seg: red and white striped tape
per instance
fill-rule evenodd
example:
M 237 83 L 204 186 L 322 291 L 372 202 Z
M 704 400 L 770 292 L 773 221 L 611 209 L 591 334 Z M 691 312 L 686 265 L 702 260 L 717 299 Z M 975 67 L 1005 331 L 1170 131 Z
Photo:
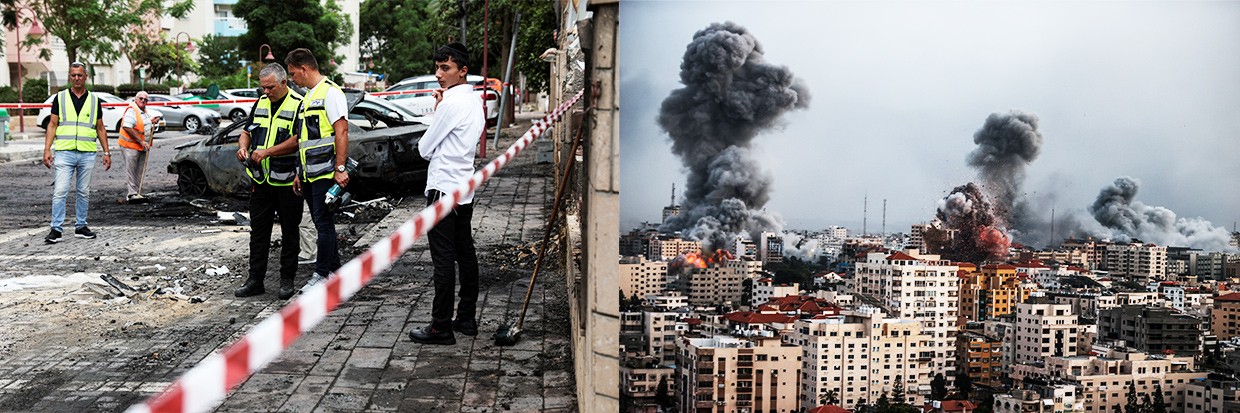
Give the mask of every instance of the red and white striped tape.
M 186 106 L 216 104 L 239 103 L 253 103 L 258 100 L 254 98 L 247 98 L 243 99 L 198 100 L 180 101 L 174 101 L 148 102 L 147 106 Z M 51 103 L 0 103 L 0 109 L 32 109 L 51 108 Z M 101 103 L 101 107 L 123 107 L 128 106 L 131 102 L 116 102 L 112 103 Z
M 407 221 L 386 238 L 375 243 L 368 250 L 342 266 L 326 282 L 313 286 L 275 314 L 262 321 L 231 345 L 205 358 L 175 381 L 161 393 L 129 408 L 128 413 L 169 413 L 209 411 L 224 399 L 229 391 L 273 360 L 304 333 L 316 326 L 328 313 L 347 300 L 376 275 L 384 271 L 432 227 L 447 215 L 462 197 L 473 192 L 562 117 L 564 112 L 583 96 L 583 90 L 532 125 L 503 155 L 493 160 L 454 190 Z

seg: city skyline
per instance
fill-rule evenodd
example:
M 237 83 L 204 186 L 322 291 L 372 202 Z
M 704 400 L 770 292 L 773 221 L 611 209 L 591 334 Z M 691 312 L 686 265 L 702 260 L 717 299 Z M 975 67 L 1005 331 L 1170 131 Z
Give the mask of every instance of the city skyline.
M 712 24 L 730 21 L 748 30 L 762 46 L 767 64 L 783 66 L 805 84 L 812 99 L 807 108 L 786 112 L 776 126 L 758 133 L 749 149 L 771 179 L 771 196 L 764 208 L 781 216 L 787 228 L 818 230 L 833 224 L 861 230 L 863 196 L 868 198 L 868 233 L 881 232 L 883 201 L 887 201 L 886 232 L 907 232 L 909 225 L 933 219 L 937 202 L 956 186 L 978 181 L 978 172 L 964 161 L 977 146 L 972 140 L 989 115 L 1017 110 L 1036 115 L 1041 150 L 1024 168 L 1025 178 L 1020 190 L 1033 213 L 1049 223 L 1051 207 L 1059 217 L 1078 214 L 1087 226 L 1102 227 L 1086 211 L 1102 190 L 1127 175 L 1141 183 L 1133 202 L 1168 208 L 1180 218 L 1201 217 L 1230 232 L 1240 197 L 1232 188 L 1240 187 L 1240 164 L 1227 161 L 1240 147 L 1228 132 L 1239 129 L 1240 83 L 1228 78 L 1240 68 L 1240 46 L 1228 41 L 1240 35 L 1240 3 L 995 3 L 775 3 L 756 11 L 747 3 L 721 3 L 705 9 L 700 3 L 635 3 L 622 7 L 620 53 L 626 57 L 620 79 L 627 111 L 622 112 L 621 143 L 621 228 L 628 229 L 643 221 L 657 222 L 674 183 L 681 194 L 686 180 L 680 159 L 670 153 L 670 139 L 655 120 L 661 103 L 678 87 L 681 60 L 694 33 Z M 823 35 L 805 38 L 802 27 L 814 27 Z

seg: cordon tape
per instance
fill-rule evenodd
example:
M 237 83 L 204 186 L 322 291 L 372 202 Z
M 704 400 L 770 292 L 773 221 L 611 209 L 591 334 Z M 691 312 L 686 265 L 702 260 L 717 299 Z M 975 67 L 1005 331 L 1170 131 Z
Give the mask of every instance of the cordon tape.
M 222 401 L 231 389 L 275 359 L 300 336 L 314 327 L 331 311 L 347 300 L 378 274 L 384 271 L 431 228 L 449 214 L 458 200 L 477 189 L 562 117 L 565 111 L 584 95 L 581 91 L 543 118 L 536 121 L 514 144 L 457 188 L 404 223 L 394 232 L 339 268 L 327 281 L 313 286 L 283 308 L 256 325 L 242 337 L 227 347 L 206 357 L 176 380 L 162 392 L 128 409 L 127 413 L 171 413 L 208 411 Z

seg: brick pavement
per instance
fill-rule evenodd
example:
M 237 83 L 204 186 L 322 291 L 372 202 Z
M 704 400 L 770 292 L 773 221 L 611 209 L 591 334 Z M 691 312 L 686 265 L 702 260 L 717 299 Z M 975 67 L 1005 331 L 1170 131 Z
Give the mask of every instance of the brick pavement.
M 504 260 L 505 252 L 517 245 L 539 241 L 553 192 L 550 165 L 535 165 L 531 148 L 480 190 L 476 198 L 475 235 L 483 268 L 480 302 L 480 334 L 475 338 L 459 335 L 455 346 L 425 346 L 411 342 L 407 335 L 411 329 L 429 323 L 431 293 L 429 250 L 422 239 L 386 273 L 381 275 L 288 349 L 281 357 L 238 387 L 216 411 L 228 412 L 275 411 L 449 411 L 472 412 L 513 411 L 576 411 L 567 317 L 560 302 L 567 300 L 562 270 L 545 267 L 534 294 L 521 342 L 515 347 L 495 347 L 491 336 L 502 322 L 516 316 L 531 270 Z M 230 289 L 211 294 L 199 310 L 166 325 L 147 325 L 141 322 L 119 323 L 96 339 L 0 354 L 0 411 L 119 411 L 162 388 L 202 358 L 229 343 L 284 304 L 269 294 L 251 299 L 234 299 Z M 392 212 L 407 217 L 424 206 L 424 201 L 411 196 Z M 380 222 L 360 238 L 382 236 L 392 229 Z M 245 253 L 245 247 L 227 253 L 222 247 L 214 251 L 220 256 Z M 64 261 L 93 260 L 95 255 L 84 253 Z

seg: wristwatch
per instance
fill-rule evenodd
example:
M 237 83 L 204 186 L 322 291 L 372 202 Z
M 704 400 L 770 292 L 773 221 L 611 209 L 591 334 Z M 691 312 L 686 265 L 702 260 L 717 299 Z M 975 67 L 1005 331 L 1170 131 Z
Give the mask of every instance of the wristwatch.
M 336 171 L 341 172 L 346 172 L 346 169 L 344 165 L 337 165 L 336 167 Z

